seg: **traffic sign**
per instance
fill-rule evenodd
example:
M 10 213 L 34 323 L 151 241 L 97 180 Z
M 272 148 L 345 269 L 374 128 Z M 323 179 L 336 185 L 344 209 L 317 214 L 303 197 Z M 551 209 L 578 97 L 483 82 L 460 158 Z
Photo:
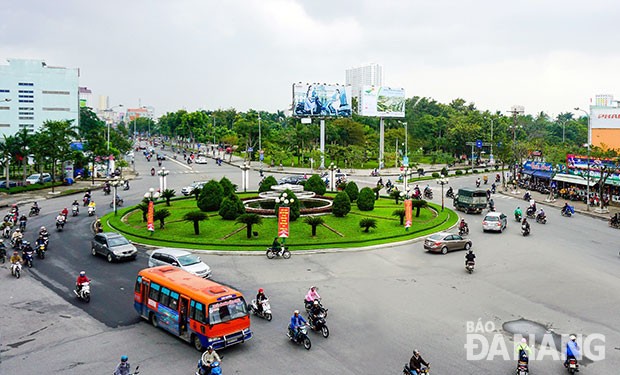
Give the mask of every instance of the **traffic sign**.
M 475 146 L 478 148 L 482 148 L 483 144 L 484 143 L 480 140 L 476 140 Z
M 248 147 L 247 151 L 249 152 L 253 152 L 253 147 Z

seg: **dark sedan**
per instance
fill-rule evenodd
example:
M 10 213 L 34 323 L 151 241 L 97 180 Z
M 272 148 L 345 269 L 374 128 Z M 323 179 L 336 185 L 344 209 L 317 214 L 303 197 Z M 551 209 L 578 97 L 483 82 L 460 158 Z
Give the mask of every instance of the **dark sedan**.
M 8 183 L 8 187 L 7 186 L 7 182 L 6 180 L 2 180 L 1 182 L 0 180 L 0 188 L 5 188 L 3 189 L 10 188 L 12 188 L 18 186 L 17 182 L 13 181 L 9 181 Z
M 284 177 L 279 180 L 280 185 L 284 184 L 299 185 L 303 185 L 308 180 L 302 175 L 293 175 L 295 176 L 290 176 Z

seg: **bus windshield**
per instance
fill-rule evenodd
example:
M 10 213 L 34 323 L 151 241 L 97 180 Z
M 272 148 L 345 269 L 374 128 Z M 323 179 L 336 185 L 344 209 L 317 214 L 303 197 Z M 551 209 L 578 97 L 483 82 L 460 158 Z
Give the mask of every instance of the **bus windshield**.
M 209 324 L 213 325 L 216 324 L 228 321 L 246 316 L 248 314 L 245 302 L 242 297 L 238 297 L 232 299 L 211 304 L 209 307 Z

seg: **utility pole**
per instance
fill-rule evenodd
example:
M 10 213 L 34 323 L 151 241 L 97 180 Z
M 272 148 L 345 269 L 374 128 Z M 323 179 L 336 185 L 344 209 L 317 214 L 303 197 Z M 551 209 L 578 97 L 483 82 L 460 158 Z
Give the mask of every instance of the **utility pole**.
M 508 112 L 512 114 L 513 118 L 513 123 L 512 127 L 513 133 L 513 153 L 514 157 L 512 177 L 513 181 L 513 194 L 518 194 L 516 176 L 517 155 L 516 134 L 518 114 L 519 115 L 524 113 L 524 107 L 519 105 L 514 105 Z

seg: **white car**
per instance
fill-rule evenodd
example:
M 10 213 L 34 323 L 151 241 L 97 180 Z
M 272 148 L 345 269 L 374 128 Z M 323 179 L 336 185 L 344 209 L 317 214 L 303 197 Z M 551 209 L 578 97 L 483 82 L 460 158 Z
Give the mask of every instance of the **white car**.
M 181 190 L 181 193 L 186 196 L 190 195 L 194 188 L 202 189 L 202 187 L 207 183 L 205 182 L 193 182 L 191 185 L 183 187 Z
M 49 173 L 43 173 L 41 174 L 33 174 L 27 177 L 25 181 L 27 185 L 50 182 L 52 181 L 51 176 Z
M 178 267 L 188 272 L 200 277 L 207 278 L 211 277 L 211 270 L 209 266 L 203 262 L 198 256 L 187 251 L 173 248 L 160 248 L 152 252 L 149 258 L 148 265 L 149 267 L 153 267 L 165 265 L 170 265 Z
M 207 164 L 208 160 L 206 156 L 202 155 L 200 155 L 196 158 L 195 163 L 198 164 Z
M 482 227 L 484 232 L 489 231 L 497 231 L 502 232 L 506 228 L 507 224 L 507 216 L 500 212 L 489 212 L 484 218 L 482 222 Z

